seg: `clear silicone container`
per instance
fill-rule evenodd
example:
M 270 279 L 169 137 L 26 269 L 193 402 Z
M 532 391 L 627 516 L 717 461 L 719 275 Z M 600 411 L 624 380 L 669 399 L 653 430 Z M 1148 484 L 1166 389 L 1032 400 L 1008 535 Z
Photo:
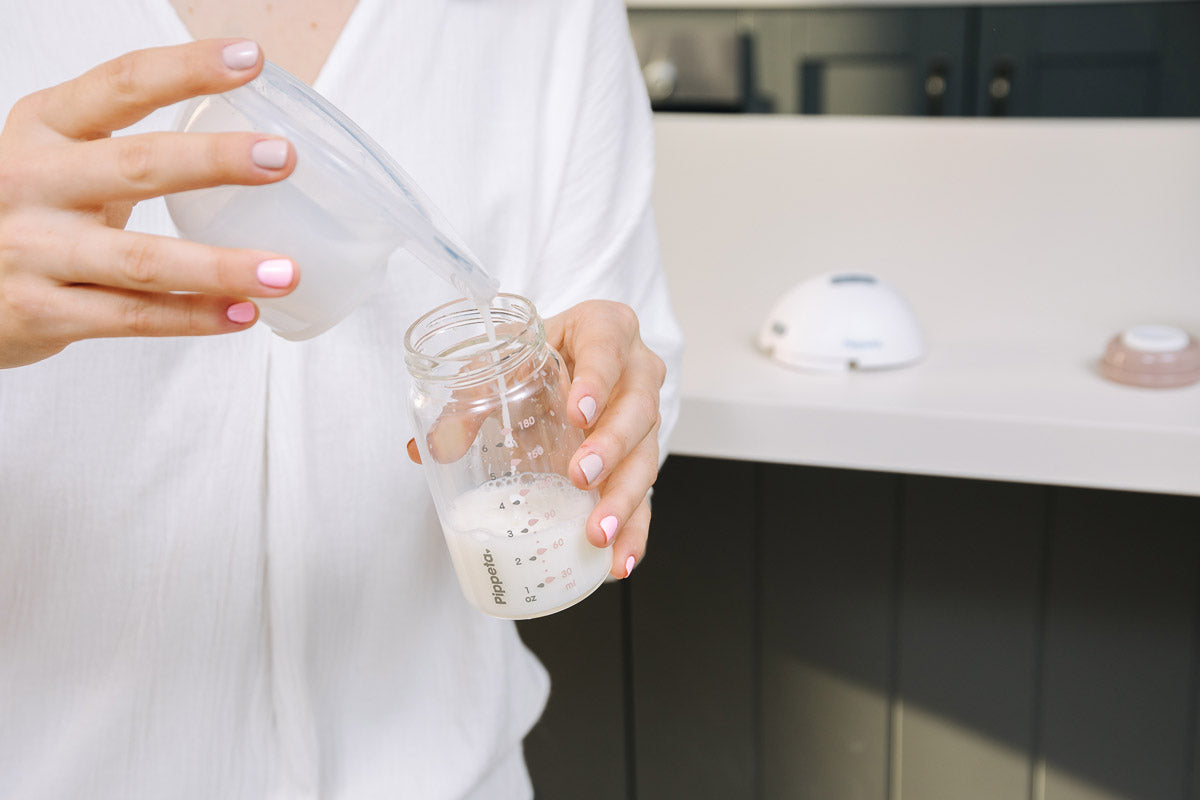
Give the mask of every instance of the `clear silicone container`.
M 222 186 L 177 193 L 165 198 L 172 217 L 183 237 L 213 245 L 273 250 L 293 258 L 301 270 L 298 288 L 285 297 L 257 300 L 263 321 L 279 335 L 292 340 L 307 339 L 328 329 L 353 311 L 380 282 L 392 253 L 403 246 L 465 294 L 486 299 L 495 293 L 495 285 L 412 178 L 385 151 L 344 114 L 294 76 L 267 61 L 261 74 L 248 84 L 223 94 L 198 98 L 185 105 L 177 128 L 190 132 L 257 131 L 286 137 L 298 153 L 294 173 L 281 182 L 262 186 Z

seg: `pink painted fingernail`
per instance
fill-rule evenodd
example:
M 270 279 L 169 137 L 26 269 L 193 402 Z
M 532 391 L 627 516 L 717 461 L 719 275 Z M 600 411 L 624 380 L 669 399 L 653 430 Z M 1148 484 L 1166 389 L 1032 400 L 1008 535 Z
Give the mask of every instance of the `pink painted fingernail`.
M 252 321 L 255 317 L 256 311 L 254 304 L 251 302 L 241 302 L 230 305 L 226 311 L 227 318 L 232 322 L 242 324 Z
M 265 260 L 259 263 L 256 269 L 256 275 L 259 282 L 265 286 L 275 288 L 284 288 L 290 285 L 294 274 L 294 266 L 291 260 L 283 258 Z
M 605 544 L 607 545 L 611 543 L 615 535 L 618 524 L 618 520 L 614 515 L 610 515 L 603 518 L 599 523 L 605 535 Z
M 580 459 L 579 466 L 584 474 L 588 484 L 593 483 L 603 469 L 603 462 L 599 455 L 592 452 Z
M 286 140 L 280 139 L 270 139 L 259 141 L 253 145 L 251 152 L 252 161 L 258 166 L 267 169 L 279 169 L 285 166 L 288 156 L 288 144 Z
M 627 579 L 631 574 L 636 564 L 636 560 L 635 556 L 631 555 L 626 559 L 625 566 L 626 574 Z
M 242 41 L 225 46 L 222 51 L 222 60 L 228 68 L 239 70 L 251 68 L 259 61 L 259 47 L 254 41 Z
M 592 396 L 585 396 L 578 402 L 578 408 L 583 415 L 587 424 L 590 426 L 592 424 L 597 408 L 597 402 Z

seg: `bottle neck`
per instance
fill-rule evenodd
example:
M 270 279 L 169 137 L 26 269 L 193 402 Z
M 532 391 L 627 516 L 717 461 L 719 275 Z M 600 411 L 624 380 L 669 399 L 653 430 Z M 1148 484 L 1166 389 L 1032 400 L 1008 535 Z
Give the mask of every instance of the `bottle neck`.
M 532 303 L 525 298 L 511 294 L 498 294 L 486 308 L 478 306 L 472 299 L 464 298 L 447 303 L 432 310 L 412 324 L 405 336 L 406 365 L 414 379 L 421 382 L 441 384 L 450 389 L 458 389 L 495 381 L 525 364 L 545 347 L 545 335 L 542 321 Z

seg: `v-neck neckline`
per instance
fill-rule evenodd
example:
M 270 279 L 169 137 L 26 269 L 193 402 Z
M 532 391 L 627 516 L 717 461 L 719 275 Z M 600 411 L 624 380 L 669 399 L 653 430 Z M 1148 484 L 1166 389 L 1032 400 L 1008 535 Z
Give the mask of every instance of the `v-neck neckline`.
M 364 30 L 369 27 L 376 0 L 357 0 L 313 81 L 310 86 L 319 93 L 324 94 L 345 70 L 345 64 L 350 61 L 349 55 L 343 55 L 344 51 L 352 52 L 357 49 L 357 41 L 362 35 Z M 184 21 L 171 3 L 166 0 L 157 0 L 153 4 L 165 10 L 165 23 L 173 30 L 174 38 L 181 42 L 196 41 Z
M 351 62 L 353 53 L 359 49 L 359 44 L 363 37 L 370 29 L 377 0 L 357 0 L 356 3 L 311 85 L 314 90 L 323 95 L 328 95 Z

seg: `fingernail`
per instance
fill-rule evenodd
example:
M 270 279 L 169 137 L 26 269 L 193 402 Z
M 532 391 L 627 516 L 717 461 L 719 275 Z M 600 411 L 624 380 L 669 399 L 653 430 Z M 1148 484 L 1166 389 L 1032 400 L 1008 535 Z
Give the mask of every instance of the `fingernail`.
M 631 555 L 626 559 L 625 566 L 626 574 L 627 579 L 631 574 L 636 564 L 636 560 L 635 556 Z
M 584 417 L 587 424 L 591 426 L 597 409 L 597 402 L 592 396 L 585 396 L 578 402 L 578 407 Z
M 286 164 L 288 156 L 288 144 L 286 140 L 278 139 L 269 139 L 260 141 L 253 145 L 251 153 L 252 159 L 257 166 L 267 169 L 280 169 Z
M 254 41 L 242 41 L 225 46 L 222 51 L 222 60 L 228 68 L 238 70 L 252 68 L 259 60 L 259 47 Z
M 603 468 L 603 462 L 599 455 L 592 452 L 580 459 L 579 465 L 584 474 L 588 484 L 593 483 Z
M 227 318 L 232 322 L 242 324 L 249 322 L 254 319 L 256 311 L 254 304 L 251 302 L 240 302 L 229 306 L 226 311 Z
M 290 259 L 279 258 L 265 260 L 259 263 L 256 270 L 256 275 L 259 282 L 265 286 L 275 288 L 284 288 L 290 285 L 294 274 L 294 266 Z
M 603 518 L 599 523 L 605 535 L 605 544 L 607 545 L 611 543 L 615 535 L 618 524 L 618 520 L 614 515 L 610 515 Z

